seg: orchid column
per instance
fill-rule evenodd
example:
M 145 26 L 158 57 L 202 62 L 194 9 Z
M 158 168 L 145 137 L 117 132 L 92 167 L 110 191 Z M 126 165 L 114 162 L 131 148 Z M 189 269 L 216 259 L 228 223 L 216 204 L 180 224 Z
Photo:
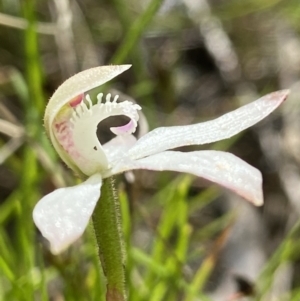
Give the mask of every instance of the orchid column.
M 118 102 L 118 95 L 112 99 L 110 94 L 104 96 L 101 92 L 93 102 L 87 91 L 103 84 L 128 69 L 131 65 L 105 66 L 90 69 L 77 74 L 64 82 L 51 97 L 45 113 L 45 125 L 48 136 L 59 155 L 70 168 L 85 181 L 77 186 L 58 189 L 42 198 L 36 206 L 33 213 L 34 220 L 44 237 L 48 239 L 53 253 L 57 254 L 65 249 L 81 236 L 92 215 L 102 265 L 107 278 L 107 301 L 125 301 L 122 241 L 122 232 L 120 228 L 118 205 L 111 178 L 112 176 L 122 172 L 136 169 L 167 170 L 190 173 L 207 179 L 231 190 L 256 205 L 263 205 L 262 174 L 256 169 L 230 153 L 219 151 L 204 151 L 182 152 L 169 150 L 182 146 L 209 143 L 229 138 L 265 118 L 285 100 L 288 94 L 287 90 L 272 93 L 214 120 L 192 125 L 156 128 L 138 140 L 132 135 L 135 131 L 138 123 L 140 106 L 129 101 Z M 129 117 L 129 122 L 123 126 L 110 128 L 111 132 L 117 136 L 102 146 L 96 134 L 98 124 L 107 117 L 122 115 Z

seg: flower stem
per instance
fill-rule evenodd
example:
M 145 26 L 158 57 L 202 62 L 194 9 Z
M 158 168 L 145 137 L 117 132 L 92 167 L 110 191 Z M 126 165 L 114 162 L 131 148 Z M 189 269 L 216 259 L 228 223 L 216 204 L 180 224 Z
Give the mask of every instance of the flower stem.
M 106 301 L 126 301 L 125 278 L 124 268 L 125 256 L 123 234 L 122 234 L 119 201 L 114 186 L 114 178 L 109 178 L 104 180 L 101 190 L 101 197 L 97 204 L 92 217 L 93 225 L 97 242 L 100 261 L 107 280 L 107 284 Z

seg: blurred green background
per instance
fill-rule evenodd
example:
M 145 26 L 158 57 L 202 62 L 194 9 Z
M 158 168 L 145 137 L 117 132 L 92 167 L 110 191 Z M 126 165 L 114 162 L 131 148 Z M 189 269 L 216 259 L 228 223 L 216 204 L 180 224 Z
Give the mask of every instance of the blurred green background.
M 75 184 L 77 180 L 58 158 L 45 134 L 43 126 L 43 114 L 47 101 L 59 84 L 76 72 L 99 65 L 130 63 L 132 68 L 114 80 L 107 89 L 117 89 L 140 104 L 148 120 L 150 129 L 163 125 L 183 125 L 211 119 L 253 100 L 266 93 L 284 88 L 290 88 L 292 93 L 287 102 L 263 122 L 230 140 L 206 146 L 210 149 L 229 150 L 262 171 L 264 178 L 265 205 L 261 208 L 255 208 L 240 198 L 201 179 L 169 172 L 135 171 L 135 181 L 131 183 L 123 176 L 119 176 L 117 186 L 119 191 L 127 253 L 127 272 L 129 301 L 190 301 L 279 300 L 300 301 L 300 107 L 298 103 L 300 61 L 300 4 L 298 0 L 54 0 L 0 0 L 0 266 L 0 300 L 104 300 L 104 278 L 97 261 L 97 254 L 90 230 L 75 245 L 58 257 L 48 252 L 47 244 L 32 222 L 32 209 L 41 197 L 58 187 Z

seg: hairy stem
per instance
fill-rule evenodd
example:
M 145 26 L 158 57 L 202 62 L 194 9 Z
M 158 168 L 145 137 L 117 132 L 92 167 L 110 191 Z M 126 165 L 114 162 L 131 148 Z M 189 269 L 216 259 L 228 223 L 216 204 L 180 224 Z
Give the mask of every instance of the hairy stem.
M 107 280 L 107 284 L 106 301 L 125 301 L 126 299 L 124 266 L 125 256 L 123 234 L 122 234 L 119 202 L 114 186 L 114 181 L 112 177 L 104 180 L 101 190 L 101 196 L 93 214 L 92 219 L 97 242 L 100 261 Z

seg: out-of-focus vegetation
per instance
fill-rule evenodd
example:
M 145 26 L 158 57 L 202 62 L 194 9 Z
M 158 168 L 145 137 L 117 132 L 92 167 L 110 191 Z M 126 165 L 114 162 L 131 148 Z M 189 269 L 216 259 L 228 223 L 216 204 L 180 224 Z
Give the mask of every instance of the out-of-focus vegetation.
M 131 69 L 116 79 L 110 86 L 135 99 L 142 107 L 151 128 L 163 125 L 184 124 L 211 119 L 269 92 L 283 88 L 292 88 L 292 95 L 284 106 L 259 125 L 232 139 L 205 147 L 231 151 L 262 171 L 264 178 L 265 206 L 256 209 L 231 193 L 190 176 L 170 173 L 136 172 L 135 182 L 130 184 L 120 176 L 118 183 L 128 258 L 126 267 L 129 301 L 258 300 L 300 301 L 300 106 L 298 101 L 300 62 L 300 4 L 298 0 L 150 0 L 145 1 L 127 0 L 0 0 L 0 269 L 0 300 L 104 300 L 104 277 L 99 271 L 95 246 L 90 231 L 71 248 L 60 256 L 54 256 L 49 253 L 46 242 L 33 225 L 32 210 L 37 201 L 56 187 L 73 184 L 77 181 L 56 155 L 45 135 L 42 123 L 43 114 L 48 98 L 63 80 L 81 70 L 100 65 L 129 63 L 133 65 Z

